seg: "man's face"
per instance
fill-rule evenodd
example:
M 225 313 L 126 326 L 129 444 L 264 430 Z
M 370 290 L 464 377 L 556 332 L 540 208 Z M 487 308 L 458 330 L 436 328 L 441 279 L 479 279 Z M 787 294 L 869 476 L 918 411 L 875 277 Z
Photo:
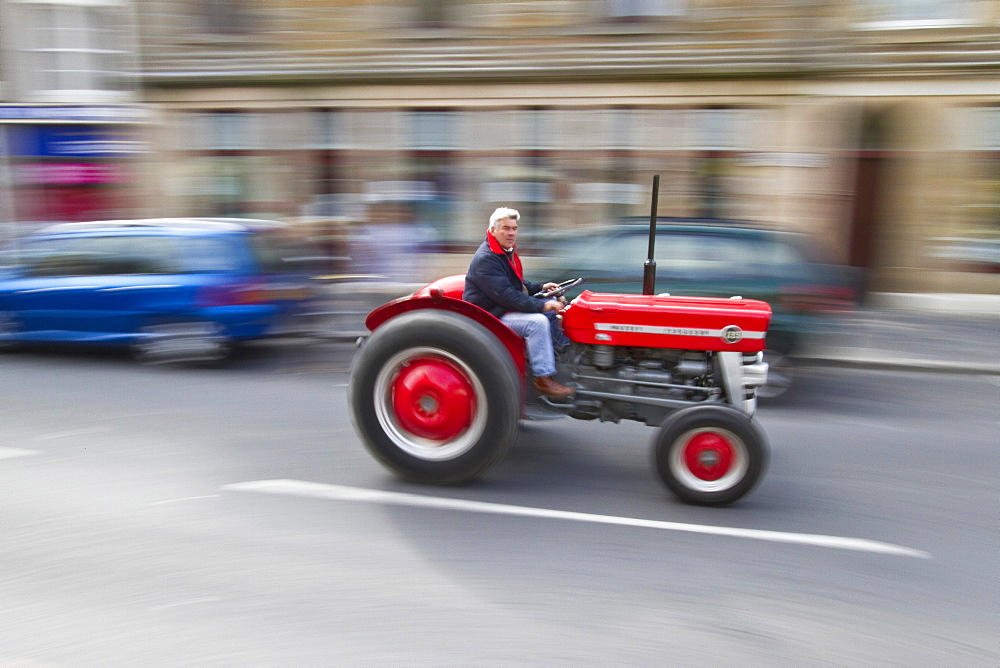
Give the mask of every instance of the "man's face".
M 497 221 L 494 227 L 491 229 L 492 233 L 501 246 L 506 249 L 510 249 L 515 245 L 518 229 L 518 225 L 517 221 L 511 218 L 505 218 Z

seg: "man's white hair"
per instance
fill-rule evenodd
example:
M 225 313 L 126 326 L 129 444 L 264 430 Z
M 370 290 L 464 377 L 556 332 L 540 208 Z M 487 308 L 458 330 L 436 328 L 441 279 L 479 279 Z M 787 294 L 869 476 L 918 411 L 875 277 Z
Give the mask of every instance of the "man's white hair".
M 512 208 L 502 207 L 496 209 L 491 216 L 489 227 L 494 230 L 497 222 L 501 220 L 509 218 L 519 222 L 520 216 L 518 211 Z

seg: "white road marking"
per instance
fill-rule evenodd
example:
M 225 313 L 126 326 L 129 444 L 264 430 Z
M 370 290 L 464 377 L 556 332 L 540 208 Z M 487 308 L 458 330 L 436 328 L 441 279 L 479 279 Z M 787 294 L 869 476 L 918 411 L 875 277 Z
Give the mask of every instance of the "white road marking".
M 160 501 L 148 503 L 149 506 L 155 506 L 180 502 L 213 498 L 217 498 L 221 495 L 215 494 L 211 495 L 208 495 L 185 497 Z
M 295 480 L 278 479 L 236 483 L 223 486 L 223 490 L 289 495 L 333 500 L 358 502 L 543 518 L 637 527 L 809 545 L 821 547 L 869 552 L 928 559 L 933 557 L 927 552 L 883 542 L 856 538 L 681 523 L 546 509 L 359 488 Z
M 12 458 L 25 456 L 38 455 L 42 453 L 35 450 L 15 448 L 6 448 L 0 447 L 0 459 Z
M 111 432 L 113 430 L 107 426 L 94 426 L 96 427 L 83 428 L 65 431 L 39 435 L 34 437 L 34 441 L 47 441 L 80 436 L 94 435 Z
M 198 598 L 150 607 L 150 611 L 161 611 L 173 608 L 191 605 L 216 602 L 221 601 L 221 598 L 217 597 L 204 597 L 202 598 Z

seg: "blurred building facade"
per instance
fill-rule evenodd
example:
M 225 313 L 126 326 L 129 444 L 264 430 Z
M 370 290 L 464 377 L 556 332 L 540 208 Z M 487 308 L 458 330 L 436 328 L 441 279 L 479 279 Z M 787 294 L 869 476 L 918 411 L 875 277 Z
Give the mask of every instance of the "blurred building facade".
M 125 75 L 135 67 L 135 23 L 132 5 L 119 2 L 27 2 L 11 0 L 0 3 L 0 144 L 3 215 L 6 221 L 48 221 L 79 220 L 126 215 L 133 211 L 136 199 L 133 190 L 142 186 L 138 168 L 144 157 L 145 115 L 136 89 L 137 77 Z
M 490 210 L 499 205 L 516 205 L 525 217 L 526 244 L 537 231 L 567 229 L 629 215 L 648 215 L 652 175 L 661 174 L 660 214 L 743 219 L 810 233 L 838 260 L 868 269 L 870 288 L 883 291 L 1000 292 L 984 240 L 1000 238 L 1000 3 L 996 0 L 587 0 L 392 0 L 375 4 L 356 0 L 200 0 L 9 2 L 4 5 L 99 6 L 131 19 L 136 61 L 114 80 L 144 103 L 143 141 L 151 148 L 134 191 L 145 215 L 254 215 L 358 219 L 371 201 L 406 200 L 420 219 L 457 250 L 479 242 Z

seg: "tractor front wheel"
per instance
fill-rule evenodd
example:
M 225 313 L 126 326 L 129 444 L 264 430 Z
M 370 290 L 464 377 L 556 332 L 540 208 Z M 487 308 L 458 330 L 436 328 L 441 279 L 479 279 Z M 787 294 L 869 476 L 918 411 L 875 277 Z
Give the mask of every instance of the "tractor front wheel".
M 697 406 L 683 409 L 671 415 L 664 423 L 654 442 L 654 458 L 656 469 L 665 485 L 680 499 L 687 503 L 703 505 L 728 505 L 740 499 L 755 486 L 766 467 L 768 452 L 765 436 L 752 420 L 742 412 L 728 407 L 716 406 Z
M 498 463 L 509 451 L 517 434 L 520 411 L 521 385 L 514 362 L 487 329 L 466 317 L 439 310 L 407 312 L 385 323 L 372 334 L 356 357 L 349 382 L 349 399 L 354 423 L 368 450 L 377 460 L 404 479 L 431 484 L 456 484 L 472 479 Z

